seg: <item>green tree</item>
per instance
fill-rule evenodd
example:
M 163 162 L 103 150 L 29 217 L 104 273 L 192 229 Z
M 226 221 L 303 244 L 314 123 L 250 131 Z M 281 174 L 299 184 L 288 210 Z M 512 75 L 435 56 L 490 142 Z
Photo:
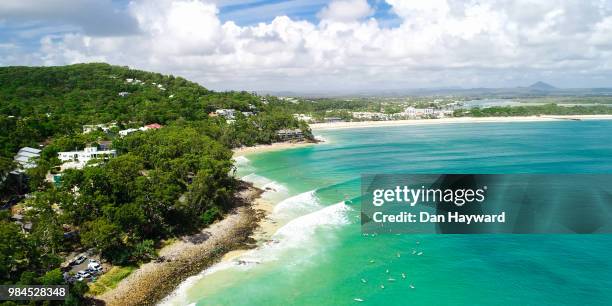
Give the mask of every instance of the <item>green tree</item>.
M 112 260 L 112 256 L 114 252 L 118 251 L 118 249 L 122 247 L 122 240 L 123 234 L 118 226 L 110 222 L 104 218 L 98 218 L 98 219 L 84 223 L 81 232 L 81 241 L 85 247 L 97 249 L 103 256 Z
M 19 271 L 28 266 L 28 251 L 26 245 L 26 237 L 21 233 L 21 229 L 16 224 L 5 221 L 0 221 L 0 275 L 4 280 L 11 279 L 14 272 Z

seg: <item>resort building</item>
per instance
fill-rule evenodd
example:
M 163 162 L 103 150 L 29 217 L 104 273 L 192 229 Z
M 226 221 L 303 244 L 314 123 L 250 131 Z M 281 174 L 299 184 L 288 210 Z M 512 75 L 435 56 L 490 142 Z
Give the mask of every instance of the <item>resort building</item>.
M 401 113 L 402 115 L 403 116 L 411 118 L 419 118 L 429 116 L 433 116 L 434 114 L 434 109 L 432 108 L 428 108 L 422 109 L 411 107 L 409 107 L 405 109 L 403 113 Z
M 36 161 L 40 156 L 41 150 L 29 147 L 22 147 L 18 152 L 14 158 L 15 162 L 19 165 L 19 169 L 15 170 L 18 172 L 22 172 L 24 170 L 36 167 Z
M 219 116 L 221 116 L 225 118 L 226 119 L 232 120 L 235 119 L 235 114 L 236 110 L 234 109 L 219 109 L 214 112 Z
M 278 138 L 282 141 L 293 140 L 303 140 L 304 138 L 303 132 L 299 129 L 284 129 L 277 131 L 277 133 Z
M 83 132 L 84 134 L 96 131 L 99 129 L 106 133 L 108 133 L 112 128 L 116 127 L 116 124 L 114 123 L 110 123 L 108 124 L 86 125 L 83 125 Z
M 58 158 L 64 163 L 62 166 L 63 169 L 68 169 L 72 168 L 81 169 L 90 161 L 94 159 L 102 159 L 107 160 L 111 158 L 116 157 L 116 150 L 101 150 L 99 151 L 97 147 L 87 147 L 82 151 L 58 152 Z
M 390 120 L 390 116 L 386 114 L 378 112 L 353 112 L 352 114 L 353 118 L 360 120 L 374 120 L 378 121 L 383 120 Z

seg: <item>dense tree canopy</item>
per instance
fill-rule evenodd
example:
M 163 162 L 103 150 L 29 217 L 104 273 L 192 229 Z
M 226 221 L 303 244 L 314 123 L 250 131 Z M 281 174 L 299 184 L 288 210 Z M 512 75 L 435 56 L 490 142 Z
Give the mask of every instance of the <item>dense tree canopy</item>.
M 25 189 L 30 195 L 18 205 L 26 208 L 24 221 L 33 224 L 32 229 L 26 232 L 11 218 L 8 211 L 0 212 L 0 283 L 41 284 L 63 283 L 63 275 L 58 268 L 70 251 L 89 249 L 97 251 L 105 261 L 117 264 L 136 264 L 155 258 L 155 248 L 160 240 L 195 230 L 216 220 L 233 207 L 235 193 L 238 183 L 233 176 L 232 147 L 275 142 L 279 129 L 298 128 L 311 138 L 309 126 L 295 119 L 282 102 L 273 98 L 265 99 L 247 92 L 215 92 L 181 78 L 103 64 L 81 64 L 61 67 L 0 67 L 0 177 L 4 177 L 16 167 L 12 157 L 23 146 L 43 148 L 36 166 L 26 171 Z M 118 156 L 107 161 L 100 160 L 83 168 L 60 171 L 58 153 L 98 145 L 102 141 L 110 141 Z M 161 129 L 135 132 L 124 137 L 117 135 L 120 129 L 140 127 L 151 123 L 163 124 Z M 109 131 L 98 130 L 83 134 L 83 124 L 113 124 Z M 87 288 L 75 283 L 68 304 L 74 304 Z M 237 110 L 235 120 L 210 114 L 221 108 Z M 4 200 L 17 192 L 7 181 L 0 186 Z M 48 173 L 62 175 L 57 185 L 48 182 Z

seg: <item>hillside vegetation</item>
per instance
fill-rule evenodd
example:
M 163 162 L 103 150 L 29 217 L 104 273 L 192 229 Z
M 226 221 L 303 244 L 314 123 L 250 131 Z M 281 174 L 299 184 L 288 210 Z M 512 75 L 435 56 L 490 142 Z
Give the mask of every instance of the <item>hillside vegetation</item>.
M 286 109 L 286 104 L 273 97 L 262 97 L 246 92 L 215 92 L 182 78 L 103 64 L 81 64 L 61 67 L 0 67 L 0 173 L 3 177 L 17 166 L 12 161 L 14 154 L 23 146 L 42 147 L 42 153 L 36 167 L 26 171 L 26 189 L 7 180 L 1 185 L 4 199 L 26 191 L 31 195 L 20 203 L 25 222 L 32 222 L 32 230 L 26 233 L 12 219 L 9 210 L 0 211 L 0 283 L 15 284 L 64 284 L 60 265 L 71 251 L 93 249 L 107 262 L 124 266 L 134 265 L 153 259 L 160 240 L 194 231 L 220 218 L 234 205 L 233 198 L 240 185 L 232 175 L 232 147 L 277 141 L 276 130 L 288 128 L 301 128 L 306 135 L 312 137 L 307 124 L 297 121 Z M 79 169 L 62 170 L 60 184 L 50 184 L 46 178 L 49 173 L 60 173 L 58 152 L 98 145 L 102 140 L 111 141 L 119 156 Z M 162 129 L 133 133 L 121 138 L 117 134 L 120 129 L 138 127 L 152 123 L 163 124 Z M 112 123 L 116 126 L 105 132 L 100 130 L 83 134 L 82 125 Z M 233 122 L 219 116 L 208 115 L 218 109 L 235 109 L 237 115 Z M 69 301 L 76 301 L 86 289 L 77 283 L 71 291 L 75 294 Z

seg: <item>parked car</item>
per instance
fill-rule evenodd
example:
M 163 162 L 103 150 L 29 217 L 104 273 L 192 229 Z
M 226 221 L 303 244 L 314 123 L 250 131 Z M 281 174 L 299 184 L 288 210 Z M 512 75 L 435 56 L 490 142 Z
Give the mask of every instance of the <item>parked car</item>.
M 88 269 L 90 269 L 94 271 L 98 272 L 102 271 L 102 266 L 98 263 L 91 263 L 88 265 Z
M 72 260 L 71 264 L 74 265 L 78 265 L 84 262 L 87 258 L 87 257 L 81 254 Z
M 89 272 L 85 270 L 82 270 L 77 272 L 76 277 L 78 281 L 83 281 L 87 279 L 92 277 L 92 276 Z

